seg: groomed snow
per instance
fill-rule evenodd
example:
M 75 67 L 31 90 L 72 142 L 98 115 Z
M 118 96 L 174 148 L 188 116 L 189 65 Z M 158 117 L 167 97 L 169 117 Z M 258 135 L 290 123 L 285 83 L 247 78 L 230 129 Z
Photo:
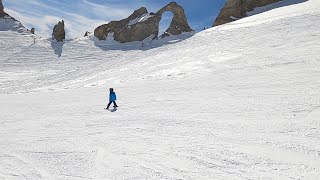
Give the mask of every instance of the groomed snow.
M 0 33 L 0 179 L 222 179 L 309 179 L 316 180 L 320 178 L 320 28 L 320 3 L 316 0 L 311 0 L 307 2 L 273 10 L 201 32 L 186 40 L 166 39 L 148 43 L 144 48 L 139 41 L 123 45 L 96 41 L 92 38 L 84 38 L 57 43 L 44 39 L 36 39 L 35 44 L 32 35 L 24 35 L 9 31 Z M 118 97 L 118 110 L 113 113 L 102 109 L 107 105 L 108 87 L 114 87 Z M 298 12 L 279 16 L 284 12 Z

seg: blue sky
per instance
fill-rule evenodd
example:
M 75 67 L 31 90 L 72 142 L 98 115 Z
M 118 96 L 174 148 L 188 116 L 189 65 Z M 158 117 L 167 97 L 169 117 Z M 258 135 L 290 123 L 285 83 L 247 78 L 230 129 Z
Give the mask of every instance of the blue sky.
M 135 10 L 143 6 L 147 8 L 149 12 L 155 12 L 170 2 L 172 0 L 3 0 L 6 12 L 20 21 L 28 28 L 35 27 L 36 29 L 36 33 L 43 37 L 50 37 L 52 32 L 53 27 L 58 21 L 63 19 L 66 23 L 67 38 L 82 37 L 86 31 L 92 31 L 100 25 L 113 20 L 119 20 L 128 17 Z M 177 3 L 184 7 L 190 25 L 194 30 L 199 31 L 203 29 L 203 27 L 211 27 L 215 18 L 225 2 L 225 0 L 176 0 Z M 165 13 L 161 24 L 160 31 L 162 31 L 168 27 L 172 17 L 172 13 Z

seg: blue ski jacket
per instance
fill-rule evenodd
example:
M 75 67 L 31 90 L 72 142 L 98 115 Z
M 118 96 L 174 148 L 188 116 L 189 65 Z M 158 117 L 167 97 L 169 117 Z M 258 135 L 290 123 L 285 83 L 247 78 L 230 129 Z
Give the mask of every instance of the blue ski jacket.
M 115 101 L 117 100 L 116 95 L 116 93 L 114 92 L 110 92 L 109 96 L 109 100 L 110 102 Z

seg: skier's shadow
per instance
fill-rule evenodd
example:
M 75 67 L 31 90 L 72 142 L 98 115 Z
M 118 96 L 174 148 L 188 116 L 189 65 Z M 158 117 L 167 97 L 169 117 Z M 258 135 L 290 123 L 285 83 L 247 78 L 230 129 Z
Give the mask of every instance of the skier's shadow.
M 115 108 L 111 109 L 110 112 L 116 112 L 117 110 L 116 106 Z
M 174 44 L 185 40 L 193 36 L 194 34 L 190 33 L 192 34 L 188 34 L 177 36 L 167 37 L 162 39 L 160 38 L 154 39 L 156 40 L 149 41 L 144 42 L 144 46 L 142 48 L 142 42 L 138 41 L 137 42 L 133 42 L 121 43 L 108 40 L 103 41 L 95 40 L 94 42 L 95 46 L 99 47 L 100 49 L 104 51 L 115 50 L 127 51 L 134 50 L 139 50 L 146 51 L 155 48 L 161 47 L 165 45 L 172 44 Z
M 109 111 L 112 112 L 116 112 L 117 110 L 117 108 L 115 107 L 112 109 L 108 109 L 104 108 L 104 109 Z
M 57 57 L 61 57 L 61 56 L 63 49 L 64 42 L 57 42 L 52 40 L 51 42 L 51 46 L 54 51 L 55 54 L 59 56 Z

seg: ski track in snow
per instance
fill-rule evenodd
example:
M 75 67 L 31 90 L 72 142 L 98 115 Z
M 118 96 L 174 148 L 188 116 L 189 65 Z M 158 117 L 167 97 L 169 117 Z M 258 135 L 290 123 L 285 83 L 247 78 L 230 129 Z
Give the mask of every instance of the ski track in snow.
M 320 52 L 320 11 L 313 7 L 318 3 L 314 0 L 282 8 L 288 12 L 301 12 L 272 20 L 281 10 L 275 10 L 247 18 L 222 26 L 209 29 L 183 41 L 150 49 L 143 47 L 138 43 L 116 47 L 112 45 L 104 47 L 117 50 L 104 50 L 96 46 L 92 40 L 84 38 L 68 41 L 63 44 L 62 53 L 59 59 L 48 40 L 38 38 L 34 44 L 31 35 L 23 35 L 12 32 L 0 32 L 0 110 L 0 179 L 315 179 L 320 179 Z M 114 87 L 119 99 L 117 103 L 121 106 L 113 113 L 102 109 L 107 105 L 108 87 Z M 264 16 L 269 20 L 261 20 Z

